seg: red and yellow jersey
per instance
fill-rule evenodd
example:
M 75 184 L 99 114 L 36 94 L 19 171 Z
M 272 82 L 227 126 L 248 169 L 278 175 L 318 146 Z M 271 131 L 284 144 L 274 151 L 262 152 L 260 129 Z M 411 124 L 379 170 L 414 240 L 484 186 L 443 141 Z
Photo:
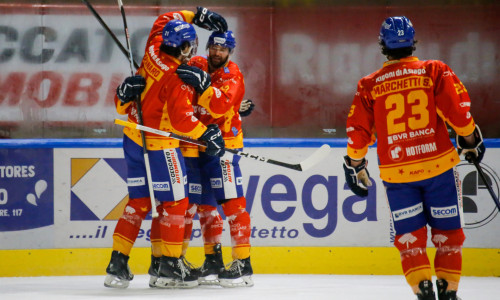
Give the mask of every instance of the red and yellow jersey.
M 181 62 L 175 58 L 159 50 L 162 43 L 162 31 L 166 23 L 174 19 L 180 19 L 191 23 L 194 13 L 186 11 L 168 13 L 161 15 L 155 22 L 148 38 L 144 57 L 137 73 L 143 76 L 146 80 L 146 86 L 141 96 L 142 121 L 145 126 L 193 138 L 199 138 L 207 128 L 194 115 L 192 103 L 196 96 L 193 88 L 184 84 L 175 72 Z M 179 146 L 180 141 L 146 132 L 147 147 L 151 150 L 158 150 L 166 148 L 174 148 Z M 122 106 L 116 95 L 115 98 L 116 108 L 119 114 L 128 114 L 128 121 L 138 123 L 138 117 L 136 103 L 132 101 Z M 138 144 L 142 145 L 141 135 L 138 130 L 125 127 L 124 133 Z
M 422 62 L 416 57 L 409 57 L 386 62 L 381 69 L 361 79 L 347 119 L 348 155 L 354 159 L 361 159 L 367 154 L 368 146 L 377 141 L 380 176 L 384 181 L 397 183 L 424 180 L 438 175 L 450 169 L 460 161 L 457 152 L 450 140 L 446 123 L 452 127 L 458 135 L 466 136 L 474 132 L 475 124 L 470 112 L 470 98 L 464 86 L 451 69 L 443 62 L 431 60 Z
M 211 73 L 211 87 L 208 89 L 199 97 L 195 106 L 195 114 L 205 125 L 212 124 L 217 124 L 221 131 L 227 147 L 233 149 L 243 147 L 243 135 L 241 125 L 241 118 L 238 112 L 245 92 L 244 78 L 236 63 L 229 60 L 224 66 Z M 189 64 L 208 72 L 208 63 L 206 57 L 196 56 L 191 59 Z

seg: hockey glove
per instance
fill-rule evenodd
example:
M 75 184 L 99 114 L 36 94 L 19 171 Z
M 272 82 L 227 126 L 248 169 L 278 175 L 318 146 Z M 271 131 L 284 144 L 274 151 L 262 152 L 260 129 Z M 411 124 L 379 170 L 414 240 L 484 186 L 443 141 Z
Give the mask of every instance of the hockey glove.
M 459 155 L 464 154 L 465 158 L 469 163 L 473 163 L 475 161 L 479 164 L 482 160 L 486 149 L 483 142 L 483 138 L 480 130 L 477 124 L 474 131 L 472 134 L 474 138 L 474 144 L 472 145 L 468 144 L 463 136 L 456 135 L 456 142 L 458 150 Z
M 207 143 L 206 149 L 205 151 L 207 155 L 222 157 L 225 152 L 224 146 L 225 148 L 225 143 L 220 130 L 216 124 L 208 124 L 207 129 L 199 139 Z
M 182 64 L 178 67 L 176 72 L 181 80 L 185 83 L 192 86 L 196 91 L 197 93 L 202 94 L 205 90 L 209 88 L 211 84 L 211 79 L 210 75 L 206 72 L 196 67 L 190 66 L 186 64 Z
M 197 7 L 197 12 L 194 17 L 193 22 L 196 25 L 200 27 L 211 31 L 226 32 L 228 28 L 226 20 L 222 16 L 203 7 Z
M 249 116 L 252 112 L 255 106 L 255 105 L 251 99 L 243 99 L 240 105 L 239 112 L 240 116 L 245 117 Z
M 368 187 L 373 185 L 370 179 L 368 170 L 366 169 L 367 165 L 367 160 L 363 158 L 360 165 L 354 167 L 350 165 L 352 161 L 350 157 L 346 155 L 344 158 L 344 162 L 343 167 L 345 172 L 345 176 L 346 182 L 349 187 L 353 193 L 361 197 L 366 197 L 368 194 Z
M 146 84 L 144 77 L 138 75 L 125 78 L 121 85 L 118 86 L 116 92 L 118 97 L 122 104 L 122 105 L 129 102 L 133 100 L 138 96 L 140 96 L 144 89 Z

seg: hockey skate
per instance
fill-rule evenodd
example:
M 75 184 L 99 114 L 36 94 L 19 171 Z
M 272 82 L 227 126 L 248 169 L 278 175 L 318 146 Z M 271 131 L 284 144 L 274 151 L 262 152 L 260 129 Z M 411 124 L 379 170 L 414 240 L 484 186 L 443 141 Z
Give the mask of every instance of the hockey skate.
M 250 287 L 254 285 L 251 275 L 253 274 L 253 272 L 250 261 L 250 257 L 244 259 L 237 259 L 230 263 L 229 268 L 225 270 L 218 276 L 221 287 Z
M 158 257 L 154 257 L 152 254 L 151 259 L 151 264 L 149 268 L 148 273 L 150 275 L 149 286 L 153 288 L 156 287 L 156 282 L 159 276 L 160 260 L 162 258 Z
M 198 269 L 199 273 L 198 281 L 200 285 L 219 285 L 219 281 L 218 277 L 225 269 L 223 262 L 221 247 L 221 244 L 216 244 L 214 247 L 214 254 L 205 254 L 205 260 L 202 266 Z
M 193 275 L 190 271 L 185 265 L 181 258 L 170 257 L 166 256 L 162 256 L 160 261 L 159 276 L 157 280 L 155 285 L 157 288 L 178 289 L 182 289 L 193 288 L 198 286 L 197 276 Z
M 446 280 L 442 279 L 438 279 L 437 281 L 436 279 L 436 284 L 438 295 L 438 300 L 461 300 L 461 298 L 457 297 L 456 293 L 458 292 L 454 291 L 447 291 L 448 283 Z
M 428 280 L 424 280 L 419 283 L 419 287 L 420 291 L 417 294 L 418 300 L 436 300 L 434 290 L 433 292 L 433 287 L 432 282 Z
M 127 256 L 117 251 L 113 251 L 112 253 L 110 262 L 106 270 L 107 275 L 104 282 L 104 287 L 117 288 L 126 288 L 129 286 L 129 282 L 133 279 L 134 275 L 132 274 L 128 265 L 129 256 Z
M 195 277 L 198 278 L 200 273 L 199 268 L 188 261 L 185 256 L 181 256 L 180 258 L 182 261 L 185 267 L 186 268 L 188 269 L 190 274 Z

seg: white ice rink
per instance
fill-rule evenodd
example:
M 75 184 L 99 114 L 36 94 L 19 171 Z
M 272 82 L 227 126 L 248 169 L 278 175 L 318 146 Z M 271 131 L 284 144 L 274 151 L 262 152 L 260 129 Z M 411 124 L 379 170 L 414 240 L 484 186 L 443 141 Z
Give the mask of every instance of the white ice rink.
M 330 299 L 337 300 L 411 300 L 415 299 L 402 276 L 370 276 L 348 275 L 264 275 L 258 274 L 253 277 L 255 286 L 250 288 L 238 288 L 202 287 L 186 290 L 166 290 L 152 289 L 148 287 L 148 275 L 137 275 L 127 289 L 110 289 L 103 286 L 104 276 L 31 277 L 20 277 L 14 278 L 4 277 L 0 278 L 0 299 L 32 300 L 81 299 L 145 299 L 149 300 L 158 299 L 176 299 L 189 300 L 193 299 L 242 300 L 286 300 L 304 299 L 311 300 Z M 459 296 L 464 300 L 500 300 L 500 278 L 490 277 L 463 277 L 460 285 Z

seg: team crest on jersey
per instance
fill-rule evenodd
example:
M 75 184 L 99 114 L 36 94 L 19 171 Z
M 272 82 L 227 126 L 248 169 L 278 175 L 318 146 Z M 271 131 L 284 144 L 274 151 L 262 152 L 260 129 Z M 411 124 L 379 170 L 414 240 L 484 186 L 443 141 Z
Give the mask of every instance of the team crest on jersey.
M 183 18 L 181 14 L 179 13 L 173 13 L 173 18 L 179 20 L 183 20 Z

